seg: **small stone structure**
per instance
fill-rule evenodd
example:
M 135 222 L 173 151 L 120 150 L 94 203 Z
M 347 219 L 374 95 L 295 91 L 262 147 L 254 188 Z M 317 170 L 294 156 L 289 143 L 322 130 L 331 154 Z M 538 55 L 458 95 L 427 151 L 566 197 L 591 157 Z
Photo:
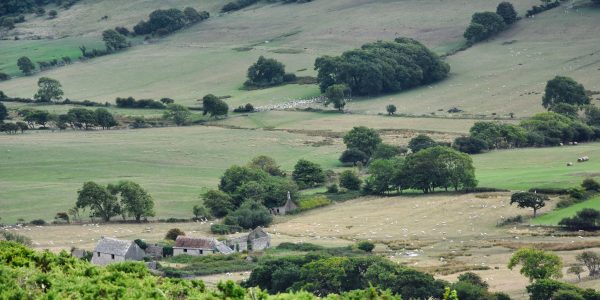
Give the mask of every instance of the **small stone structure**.
M 283 206 L 279 207 L 270 208 L 270 213 L 276 215 L 285 215 L 289 212 L 298 208 L 298 206 L 292 201 L 291 196 L 289 191 L 288 191 L 286 203 Z
M 144 251 L 134 242 L 103 237 L 96 246 L 94 250 L 91 262 L 97 265 L 105 265 L 117 262 L 123 262 L 128 260 L 141 261 L 145 255 Z
M 233 250 L 222 243 L 213 238 L 195 237 L 178 236 L 176 240 L 175 246 L 173 248 L 173 254 L 174 256 L 186 254 L 187 255 L 198 256 L 214 254 L 219 253 L 225 254 L 229 254 L 233 253 Z
M 159 245 L 147 245 L 146 249 L 144 250 L 146 254 L 147 257 L 150 257 L 154 259 L 159 259 L 163 257 L 163 247 Z
M 245 235 L 233 238 L 226 241 L 225 244 L 230 248 L 237 252 L 248 251 L 262 251 L 270 247 L 271 239 L 270 235 L 264 231 L 262 227 L 258 227 Z

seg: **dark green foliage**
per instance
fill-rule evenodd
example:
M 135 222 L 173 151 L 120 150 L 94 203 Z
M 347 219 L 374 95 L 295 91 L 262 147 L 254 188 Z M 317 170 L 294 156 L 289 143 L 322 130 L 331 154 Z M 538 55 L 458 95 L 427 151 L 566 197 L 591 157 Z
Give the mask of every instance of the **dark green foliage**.
M 325 180 L 325 175 L 323 170 L 318 164 L 302 159 L 300 159 L 295 166 L 293 171 L 292 176 L 294 180 L 301 188 L 305 188 L 318 186 L 324 184 Z
M 368 169 L 370 176 L 365 180 L 364 191 L 365 193 L 370 194 L 382 195 L 392 191 L 405 189 L 409 187 L 403 184 L 408 184 L 403 176 L 404 168 L 404 161 L 396 158 L 387 160 L 381 159 L 373 160 L 370 164 Z
M 347 85 L 343 84 L 335 84 L 328 87 L 325 92 L 325 95 L 327 99 L 323 105 L 327 106 L 333 102 L 334 107 L 340 111 L 342 111 L 346 104 L 346 100 L 350 95 L 351 90 Z
M 233 112 L 238 113 L 245 113 L 254 112 L 255 110 L 254 106 L 252 104 L 248 103 L 245 105 L 241 105 L 233 110 Z
M 8 116 L 8 111 L 6 107 L 3 103 L 0 103 L 0 123 L 2 123 Z
M 600 274 L 600 255 L 594 252 L 590 251 L 584 251 L 576 255 L 576 260 L 582 264 L 588 269 L 590 277 L 594 277 Z
M 543 300 L 554 299 L 553 296 L 556 293 L 560 291 L 570 291 L 579 293 L 582 289 L 570 284 L 554 280 L 548 279 L 541 279 L 536 281 L 527 287 L 527 291 L 530 296 L 530 300 Z M 595 298 L 587 298 L 590 300 Z M 593 292 L 597 295 L 599 293 Z
M 320 251 L 325 249 L 324 247 L 319 245 L 308 243 L 296 243 L 284 242 L 279 244 L 276 248 L 277 249 L 281 250 L 296 251 L 305 252 L 316 251 Z
M 360 127 L 355 127 L 345 135 L 343 139 L 348 149 L 354 149 L 358 150 L 362 152 L 369 157 L 373 154 L 378 145 L 382 143 L 382 140 L 376 130 L 362 126 L 358 126 Z
M 132 33 L 125 27 L 116 26 L 114 30 L 123 36 L 128 36 Z
M 10 79 L 11 78 L 10 75 L 6 74 L 7 73 L 0 72 L 0 81 L 5 81 Z
M 204 115 L 208 114 L 212 117 L 227 115 L 229 108 L 226 102 L 211 94 L 209 94 L 203 97 L 203 113 Z
M 471 127 L 470 131 L 471 137 L 484 141 L 489 149 L 502 149 L 520 147 L 527 145 L 527 134 L 525 130 L 518 126 L 510 124 L 505 124 L 493 122 L 477 122 Z
M 38 81 L 38 92 L 34 95 L 34 99 L 40 102 L 50 102 L 54 100 L 60 100 L 64 94 L 61 88 L 62 87 L 59 81 L 51 78 L 45 77 L 41 77 Z
M 568 191 L 569 196 L 575 199 L 581 200 L 585 198 L 586 197 L 585 192 L 586 191 L 581 188 L 569 188 Z
M 327 186 L 326 192 L 332 194 L 337 194 L 339 191 L 338 185 L 336 184 L 332 184 Z
M 151 99 L 143 99 L 137 100 L 132 97 L 122 98 L 118 97 L 115 101 L 117 107 L 126 108 L 145 108 L 158 109 L 162 109 L 166 108 L 165 104 L 155 100 Z
M 487 150 L 488 148 L 486 141 L 482 139 L 475 137 L 459 137 L 455 139 L 453 144 L 453 148 L 461 152 L 472 154 L 477 154 Z
M 105 44 L 107 51 L 112 52 L 116 51 L 130 47 L 130 43 L 128 43 L 126 37 L 121 34 L 115 30 L 111 29 L 107 30 L 105 30 L 102 34 L 103 40 Z
M 353 95 L 374 95 L 401 91 L 410 88 L 444 79 L 451 68 L 436 55 L 416 40 L 405 38 L 399 38 L 392 42 L 377 42 L 363 45 L 360 49 L 348 51 L 337 57 L 325 56 L 317 58 L 315 62 L 315 68 L 318 72 L 317 78 L 321 91 L 325 92 L 329 86 L 336 84 L 344 84 L 349 87 Z
M 96 123 L 104 129 L 108 129 L 110 128 L 118 125 L 118 123 L 115 119 L 113 115 L 106 109 L 102 108 L 98 108 L 94 111 L 95 115 Z
M 18 132 L 19 128 L 20 127 L 13 123 L 0 123 L 0 132 L 5 132 L 8 134 L 15 134 Z
M 459 280 L 458 282 L 452 285 L 452 289 L 457 291 L 458 299 L 463 300 L 481 300 L 492 299 L 491 296 L 487 290 L 487 288 L 477 285 L 467 281 L 463 281 Z
M 547 3 L 537 6 L 534 5 L 530 10 L 527 10 L 526 17 L 531 17 L 535 15 L 554 8 L 560 6 L 560 2 L 557 0 L 553 2 L 550 2 L 550 0 L 547 1 L 543 1 Z
M 561 102 L 556 104 L 555 104 L 548 108 L 548 110 L 571 118 L 577 118 L 578 116 L 579 108 L 578 106 L 566 103 Z
M 504 21 L 503 17 L 493 12 L 478 12 L 473 15 L 470 26 L 467 29 L 464 34 L 464 36 L 468 41 L 473 43 L 487 39 L 497 34 L 505 29 L 506 25 Z
M 230 255 L 211 255 L 201 256 L 179 255 L 166 260 L 170 263 L 179 264 L 184 264 L 184 267 L 179 268 L 165 267 L 161 267 L 160 270 L 164 272 L 166 277 L 184 278 L 192 276 L 202 276 L 214 274 L 221 274 L 231 272 L 239 272 L 252 270 L 255 266 L 254 262 L 247 261 L 243 255 L 239 254 L 234 254 Z
M 391 145 L 383 143 L 380 143 L 376 148 L 372 156 L 372 159 L 390 159 L 395 157 L 401 154 L 406 149 L 402 149 L 396 146 Z
M 186 107 L 182 105 L 178 104 L 169 104 L 166 111 L 164 112 L 163 117 L 166 119 L 173 120 L 177 126 L 181 126 L 187 124 L 191 116 L 191 114 L 190 110 Z
M 421 151 L 421 150 L 437 146 L 438 144 L 432 139 L 429 136 L 420 134 L 410 140 L 408 146 L 413 152 L 414 153 Z
M 140 239 L 135 239 L 134 242 L 143 250 L 145 250 L 148 246 L 146 242 Z
M 210 213 L 204 205 L 194 205 L 193 210 L 194 219 L 197 220 L 203 220 L 212 218 Z
M 496 13 L 499 15 L 503 18 L 505 24 L 509 25 L 512 24 L 517 21 L 517 13 L 514 8 L 513 5 L 509 2 L 502 2 L 497 6 Z
M 559 225 L 563 226 L 569 230 L 587 230 L 585 231 L 597 230 L 600 226 L 600 211 L 591 208 L 587 208 L 577 212 L 575 216 L 562 219 L 559 223 Z
M 573 119 L 553 112 L 538 113 L 532 117 L 521 122 L 520 127 L 521 127 L 530 134 L 536 134 L 540 136 L 542 145 L 556 146 L 561 143 L 568 143 L 573 141 L 582 142 L 589 141 L 594 139 L 594 130 L 589 126 L 577 119 Z M 537 144 L 529 143 L 533 145 Z
M 285 67 L 283 64 L 279 62 L 274 59 L 268 59 L 262 56 L 260 56 L 257 62 L 248 68 L 247 75 L 248 80 L 243 84 L 247 87 L 266 87 L 278 85 L 284 83 Z
M 586 105 L 590 103 L 590 99 L 585 92 L 585 88 L 570 77 L 557 76 L 553 79 L 548 81 L 546 85 L 545 92 L 542 105 L 546 108 L 548 108 L 560 103 L 565 103 L 578 106 L 582 105 Z
M 110 221 L 111 218 L 121 213 L 121 208 L 118 202 L 117 197 L 110 193 L 106 187 L 101 186 L 94 182 L 85 182 L 81 190 L 78 191 L 78 198 L 76 203 L 76 207 L 81 208 L 90 208 L 91 216 L 96 217 L 101 217 L 103 221 Z
M 186 7 L 183 12 L 181 10 L 173 8 L 164 10 L 160 9 L 153 11 L 149 16 L 149 21 L 140 21 L 133 29 L 135 33 L 139 35 L 154 34 L 162 36 L 169 34 L 186 26 L 200 22 L 210 17 L 209 13 L 205 11 L 199 13 L 194 9 L 190 7 Z
M 367 241 L 361 241 L 357 243 L 356 247 L 361 250 L 367 252 L 373 252 L 371 251 L 375 248 L 375 244 L 371 242 Z
M 281 170 L 280 166 L 276 162 L 275 160 L 270 157 L 264 155 L 260 155 L 252 159 L 248 166 L 262 170 L 268 173 L 273 176 L 285 177 L 285 172 Z
M 582 182 L 581 186 L 587 191 L 593 191 L 600 192 L 600 183 L 599 183 L 595 180 L 592 178 L 587 178 Z
M 390 104 L 386 106 L 386 110 L 389 115 L 394 115 L 397 110 L 397 107 L 394 105 L 392 104 Z
M 53 117 L 48 111 L 31 109 L 21 109 L 23 110 L 19 110 L 19 115 L 23 117 L 23 119 L 27 122 L 30 127 L 32 127 L 36 124 L 41 125 L 39 126 L 45 127 L 46 125 Z
M 466 282 L 486 289 L 490 286 L 477 274 L 472 272 L 465 272 L 467 273 L 460 274 L 458 277 L 458 281 L 461 282 Z
M 129 181 L 122 181 L 115 185 L 109 184 L 108 189 L 111 193 L 111 194 L 120 196 L 121 207 L 122 213 L 126 213 L 130 216 L 135 218 L 135 220 L 139 222 L 142 218 L 146 219 L 149 217 L 155 216 L 154 207 L 154 202 L 151 196 L 137 183 Z
M 58 14 L 59 13 L 55 10 L 50 10 L 48 13 L 48 17 L 51 19 L 56 18 Z
M 261 0 L 234 0 L 232 1 L 227 3 L 221 8 L 221 12 L 230 12 L 242 9 L 252 5 L 259 2 Z M 270 0 L 267 2 L 281 2 L 286 4 L 293 3 L 305 3 L 314 1 L 312 0 Z
M 346 170 L 341 173 L 339 178 L 340 186 L 349 190 L 359 190 L 362 182 L 360 178 L 356 175 L 356 173 L 350 170 Z
M 263 205 L 255 201 L 249 200 L 243 203 L 238 209 L 228 214 L 224 221 L 226 225 L 232 225 L 239 226 L 245 229 L 253 229 L 259 226 L 267 227 L 272 223 L 273 218 L 268 209 Z
M 359 162 L 366 163 L 369 159 L 369 158 L 365 153 L 360 150 L 354 148 L 350 148 L 350 149 L 345 150 L 342 154 L 339 159 L 342 163 L 351 163 L 355 165 Z
M 544 203 L 550 199 L 547 195 L 528 192 L 517 192 L 512 195 L 510 204 L 516 203 L 518 207 L 523 208 L 532 208 L 534 212 L 533 214 L 534 218 L 537 214 L 537 210 L 544 207 L 546 203 Z
M 167 240 L 171 240 L 175 241 L 176 240 L 178 236 L 185 236 L 185 232 L 177 228 L 173 228 L 169 230 L 165 236 L 166 241 Z
M 211 232 L 214 234 L 224 235 L 238 233 L 236 232 L 240 232 L 244 229 L 242 227 L 235 225 L 218 224 L 215 224 L 211 225 Z
M 33 63 L 28 57 L 24 56 L 22 57 L 20 57 L 17 62 L 17 65 L 22 72 L 26 75 L 30 75 L 35 69 L 35 65 Z
M 203 195 L 204 204 L 210 211 L 213 216 L 220 218 L 225 216 L 231 211 L 235 208 L 232 198 L 227 194 L 221 191 L 215 190 L 211 190 Z
M 35 219 L 31 221 L 30 224 L 40 226 L 47 225 L 47 222 L 45 220 L 41 219 Z

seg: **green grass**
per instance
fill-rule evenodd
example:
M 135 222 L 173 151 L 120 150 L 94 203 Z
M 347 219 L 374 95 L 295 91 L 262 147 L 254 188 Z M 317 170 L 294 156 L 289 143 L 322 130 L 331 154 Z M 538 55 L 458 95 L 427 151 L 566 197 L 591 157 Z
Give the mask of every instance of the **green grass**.
M 98 107 L 91 107 L 68 105 L 46 105 L 28 104 L 13 102 L 2 102 L 6 107 L 12 110 L 17 110 L 23 108 L 29 108 L 42 110 L 46 110 L 54 114 L 63 114 L 67 113 L 70 109 L 75 108 L 85 108 L 94 110 Z M 156 117 L 162 117 L 165 110 L 157 109 L 139 109 L 121 108 L 114 106 L 109 107 L 104 107 L 112 113 L 123 116 L 133 116 Z
M 536 218 L 531 221 L 532 224 L 543 225 L 557 225 L 561 220 L 565 218 L 574 216 L 577 212 L 582 210 L 586 208 L 590 208 L 600 210 L 600 196 L 597 196 L 590 199 L 580 203 L 561 209 L 556 209 L 548 213 L 542 215 Z
M 515 190 L 527 190 L 534 187 L 563 188 L 578 186 L 586 178 L 592 176 L 600 176 L 600 143 L 589 143 L 576 146 L 570 146 L 546 148 L 532 148 L 513 150 L 494 151 L 489 153 L 472 156 L 476 170 L 476 175 L 480 186 L 510 189 Z M 589 155 L 590 161 L 583 163 L 577 163 L 577 158 Z M 567 162 L 574 162 L 573 167 L 567 167 Z
M 290 173 L 297 160 L 303 158 L 319 163 L 325 168 L 337 167 L 337 158 L 342 149 L 336 145 L 317 147 L 304 144 L 305 140 L 321 140 L 321 138 L 288 133 L 257 130 L 236 130 L 199 126 L 189 127 L 107 131 L 29 132 L 23 135 L 0 135 L 0 189 L 2 193 L 0 200 L 2 222 L 13 222 L 20 217 L 26 220 L 39 219 L 51 220 L 57 212 L 66 210 L 74 205 L 78 190 L 85 181 L 95 181 L 104 184 L 121 180 L 133 180 L 146 188 L 155 199 L 157 218 L 180 217 L 191 217 L 192 206 L 201 202 L 199 195 L 210 188 L 216 188 L 219 178 L 228 167 L 234 164 L 246 164 L 252 157 L 264 154 L 271 156 Z

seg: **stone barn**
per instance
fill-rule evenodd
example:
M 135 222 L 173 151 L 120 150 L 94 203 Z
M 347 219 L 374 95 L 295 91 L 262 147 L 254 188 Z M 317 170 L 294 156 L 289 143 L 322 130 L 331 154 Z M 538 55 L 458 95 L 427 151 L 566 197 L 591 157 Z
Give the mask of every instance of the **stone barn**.
M 233 238 L 226 241 L 226 245 L 230 248 L 237 252 L 248 251 L 262 251 L 270 247 L 271 238 L 269 234 L 264 231 L 262 227 L 257 227 L 257 228 L 248 233 L 248 234 Z
M 296 209 L 299 207 L 292 201 L 291 197 L 290 192 L 288 192 L 287 199 L 286 203 L 283 206 L 270 208 L 270 210 L 271 214 L 278 215 L 284 215 L 288 213 L 288 212 Z
M 194 237 L 178 236 L 176 240 L 175 246 L 173 248 L 173 254 L 174 256 L 186 254 L 187 255 L 198 256 L 216 254 L 216 253 L 229 254 L 233 253 L 233 250 L 222 243 L 213 238 Z
M 138 261 L 143 260 L 145 253 L 137 244 L 132 241 L 119 240 L 117 239 L 103 237 L 96 246 L 94 250 L 91 262 L 97 265 L 106 265 L 112 263 L 128 261 Z

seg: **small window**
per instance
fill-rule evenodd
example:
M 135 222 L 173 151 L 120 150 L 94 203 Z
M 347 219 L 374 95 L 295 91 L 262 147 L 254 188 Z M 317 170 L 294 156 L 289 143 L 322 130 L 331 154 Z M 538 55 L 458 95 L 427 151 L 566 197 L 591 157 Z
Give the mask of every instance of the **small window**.
M 100 257 L 100 252 L 97 252 L 97 257 Z
M 115 259 L 115 255 L 113 254 L 111 254 L 111 259 L 115 260 L 113 259 Z
M 203 250 L 199 250 L 199 253 L 202 254 L 203 254 Z
M 188 252 L 187 249 L 183 249 L 183 252 L 186 253 Z

